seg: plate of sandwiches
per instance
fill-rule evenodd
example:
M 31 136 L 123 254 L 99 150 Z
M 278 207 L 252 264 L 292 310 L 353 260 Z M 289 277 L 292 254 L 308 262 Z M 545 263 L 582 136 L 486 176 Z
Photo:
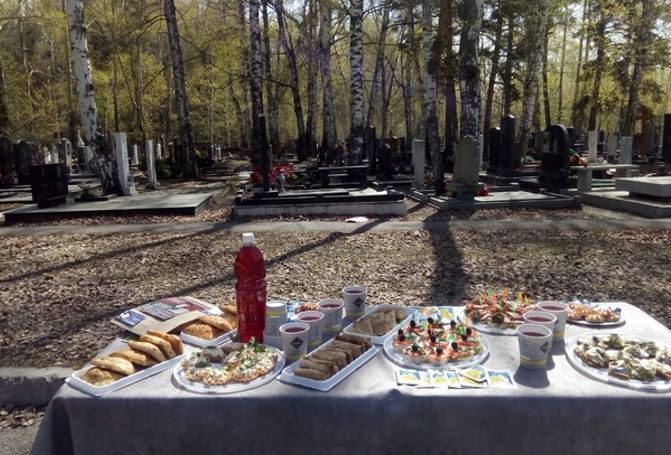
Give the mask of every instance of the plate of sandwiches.
M 136 339 L 128 340 L 126 348 L 117 350 L 106 355 L 99 356 L 91 360 L 89 365 L 73 373 L 66 381 L 70 386 L 94 396 L 100 396 L 131 384 L 172 367 L 182 359 L 184 350 L 182 342 L 178 336 L 157 331 L 150 330 Z
M 383 344 L 386 338 L 394 333 L 401 327 L 410 320 L 416 311 L 412 308 L 388 304 L 382 304 L 376 306 L 351 324 L 346 327 L 343 331 L 345 333 L 369 336 L 372 342 L 379 345 Z
M 342 333 L 312 352 L 302 359 L 285 368 L 279 377 L 281 381 L 322 391 L 329 391 L 377 354 L 380 349 L 373 344 L 370 337 Z
M 209 394 L 220 394 L 237 392 L 262 386 L 270 382 L 281 373 L 284 363 L 284 358 L 282 353 L 274 347 L 258 343 L 253 339 L 247 343 L 228 342 L 220 346 L 212 346 L 193 352 L 174 368 L 173 375 L 176 382 L 183 388 L 193 392 Z
M 187 324 L 181 328 L 180 338 L 185 342 L 198 347 L 206 347 L 219 345 L 229 340 L 233 335 L 237 334 L 237 306 L 228 304 L 220 306 L 222 313 L 217 315 L 211 314 L 203 316 L 194 321 Z

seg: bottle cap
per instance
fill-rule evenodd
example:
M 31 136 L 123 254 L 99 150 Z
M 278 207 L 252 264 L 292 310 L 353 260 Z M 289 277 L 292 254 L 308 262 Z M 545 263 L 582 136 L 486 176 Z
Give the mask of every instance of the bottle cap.
M 242 237 L 243 245 L 253 245 L 255 241 L 254 234 L 252 233 L 243 233 Z

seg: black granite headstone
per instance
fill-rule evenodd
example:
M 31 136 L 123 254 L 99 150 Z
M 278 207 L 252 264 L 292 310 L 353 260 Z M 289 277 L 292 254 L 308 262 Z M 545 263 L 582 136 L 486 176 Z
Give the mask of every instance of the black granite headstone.
M 662 158 L 664 162 L 671 162 L 671 113 L 664 114 L 664 121 L 662 137 Z
M 376 169 L 377 163 L 377 158 L 376 154 L 377 144 L 376 131 L 375 126 L 371 125 L 366 127 L 364 135 L 364 145 L 365 155 L 368 160 L 370 170 L 374 173 Z
M 68 194 L 68 177 L 67 166 L 63 163 L 55 163 L 51 164 L 42 164 L 29 166 L 29 178 L 33 200 L 37 204 L 38 208 L 46 208 L 61 205 L 66 203 Z
M 571 148 L 575 148 L 576 135 L 576 131 L 574 127 L 569 127 L 565 129 L 567 129 L 569 140 L 568 147 Z
M 4 137 L 0 137 L 0 188 L 6 188 L 11 187 L 14 181 L 14 174 L 15 170 L 14 165 L 14 159 L 11 141 Z
M 539 182 L 563 188 L 568 187 L 568 178 L 570 173 L 569 149 L 568 145 L 570 141 L 568 131 L 563 125 L 557 124 L 550 126 L 547 130 L 549 134 L 549 144 L 545 152 L 541 156 L 541 173 L 539 177 Z
M 378 152 L 378 175 L 384 180 L 391 180 L 393 171 L 392 152 L 391 146 L 387 142 L 380 145 Z
M 514 141 L 515 135 L 515 117 L 511 114 L 501 117 L 501 130 L 499 154 L 499 170 L 507 171 L 511 171 L 517 168 L 517 164 Z
M 34 164 L 35 158 L 35 149 L 34 145 L 22 140 L 13 145 L 13 150 L 16 174 L 17 174 L 17 180 L 19 185 L 29 185 L 31 181 L 30 174 L 30 168 L 31 164 Z
M 489 130 L 489 160 L 488 171 L 495 172 L 499 167 L 500 150 L 501 130 L 499 127 L 494 127 Z

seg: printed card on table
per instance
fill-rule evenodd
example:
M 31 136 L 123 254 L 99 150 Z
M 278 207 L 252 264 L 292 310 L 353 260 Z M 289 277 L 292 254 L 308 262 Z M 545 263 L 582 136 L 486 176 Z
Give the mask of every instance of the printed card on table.
M 506 371 L 498 370 L 487 370 L 488 377 L 488 381 L 491 388 L 498 389 L 502 389 L 515 388 L 516 386 L 513 378 L 510 372 Z
M 407 385 L 416 386 L 421 384 L 421 379 L 418 371 L 409 369 L 401 369 L 396 371 L 397 383 L 400 385 Z

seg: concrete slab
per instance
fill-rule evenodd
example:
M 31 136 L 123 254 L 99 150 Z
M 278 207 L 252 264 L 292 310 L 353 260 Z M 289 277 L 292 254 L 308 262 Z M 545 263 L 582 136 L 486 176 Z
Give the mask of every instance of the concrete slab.
M 264 216 L 287 215 L 391 215 L 402 216 L 407 213 L 407 208 L 402 200 L 400 201 L 362 202 L 340 203 L 291 204 L 256 205 L 250 206 L 239 205 L 235 206 L 233 210 L 236 217 L 249 217 Z
M 39 210 L 35 204 L 5 212 L 5 220 L 9 223 L 26 221 L 38 218 L 40 219 L 57 217 L 138 214 L 136 213 L 154 214 L 194 215 L 212 198 L 212 193 L 190 193 L 186 194 L 154 194 L 120 197 L 105 201 L 100 201 L 70 204 Z
M 632 213 L 648 218 L 664 218 L 671 217 L 671 202 L 667 202 L 644 199 L 638 199 L 633 197 L 626 191 L 600 191 L 592 192 L 582 193 L 582 201 L 587 204 L 611 210 L 620 210 Z
M 618 191 L 626 191 L 632 193 L 663 198 L 671 198 L 671 176 L 660 176 L 658 177 L 621 178 L 616 179 L 615 184 L 615 189 Z
M 64 382 L 65 378 L 71 375 L 73 370 L 65 368 L 59 368 L 55 367 L 47 368 L 17 368 L 8 367 L 4 368 L 0 368 L 0 405 L 6 404 L 44 406 L 49 403 L 52 397 Z

